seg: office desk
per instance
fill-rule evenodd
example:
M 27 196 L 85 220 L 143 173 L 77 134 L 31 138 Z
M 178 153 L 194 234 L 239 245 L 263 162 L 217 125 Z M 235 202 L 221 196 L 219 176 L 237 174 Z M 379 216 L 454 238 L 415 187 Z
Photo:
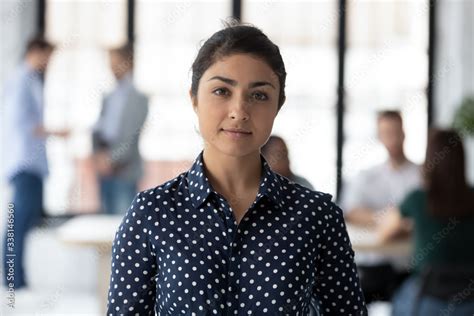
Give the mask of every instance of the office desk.
M 360 253 L 376 253 L 380 255 L 384 255 L 402 257 L 408 257 L 411 255 L 413 248 L 411 237 L 395 240 L 388 242 L 380 242 L 374 229 L 365 227 L 357 226 L 351 224 L 347 224 L 347 229 L 354 251 Z

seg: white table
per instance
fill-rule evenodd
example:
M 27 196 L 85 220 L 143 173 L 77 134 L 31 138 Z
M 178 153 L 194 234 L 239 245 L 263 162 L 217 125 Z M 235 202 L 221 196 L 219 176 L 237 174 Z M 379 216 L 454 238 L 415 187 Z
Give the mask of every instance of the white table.
M 82 215 L 69 220 L 58 229 L 58 235 L 60 240 L 71 245 L 86 247 L 93 247 L 96 252 L 99 265 L 98 270 L 98 289 L 99 303 L 101 307 L 101 314 L 106 314 L 106 309 L 108 289 L 111 267 L 111 250 L 114 237 L 124 215 L 108 215 L 98 214 L 96 215 Z
M 390 241 L 391 242 L 380 242 L 374 229 L 347 224 L 347 229 L 354 251 L 361 253 L 376 253 L 381 255 L 385 255 L 401 257 L 407 257 L 411 255 L 413 248 L 412 241 L 410 237 L 402 239 Z

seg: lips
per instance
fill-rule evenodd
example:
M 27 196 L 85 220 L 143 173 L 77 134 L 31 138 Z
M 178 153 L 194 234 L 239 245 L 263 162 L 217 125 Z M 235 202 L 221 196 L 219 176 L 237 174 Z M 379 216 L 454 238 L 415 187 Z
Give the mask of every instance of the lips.
M 224 128 L 223 131 L 232 133 L 241 134 L 251 134 L 251 132 L 247 130 L 239 128 Z
M 228 136 L 230 139 L 235 140 L 240 140 L 247 139 L 252 133 L 249 131 L 245 129 L 239 128 L 223 128 L 222 130 L 224 134 Z

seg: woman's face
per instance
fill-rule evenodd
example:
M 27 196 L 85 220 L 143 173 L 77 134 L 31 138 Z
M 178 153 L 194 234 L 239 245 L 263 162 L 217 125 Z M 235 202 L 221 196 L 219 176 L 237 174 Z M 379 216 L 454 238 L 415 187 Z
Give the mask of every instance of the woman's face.
M 279 83 L 278 78 L 271 68 L 262 60 L 248 54 L 233 54 L 216 61 L 212 66 L 207 69 L 201 78 L 196 96 L 191 96 L 194 109 L 198 117 L 201 134 L 205 142 L 205 146 L 231 156 L 244 156 L 259 150 L 268 138 L 271 132 L 274 120 L 278 112 Z

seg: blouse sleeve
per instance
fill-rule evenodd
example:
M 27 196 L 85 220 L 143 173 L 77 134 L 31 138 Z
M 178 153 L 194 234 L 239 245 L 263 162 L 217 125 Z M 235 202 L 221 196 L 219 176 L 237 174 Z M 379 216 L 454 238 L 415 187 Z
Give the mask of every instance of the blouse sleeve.
M 116 233 L 112 249 L 112 258 L 110 283 L 108 296 L 107 315 L 149 315 L 154 314 L 155 299 L 156 293 L 156 255 L 153 251 L 149 238 L 148 220 L 146 217 L 146 209 L 145 198 L 139 193 L 134 199 L 121 223 Z
M 354 262 L 354 253 L 346 228 L 343 217 L 342 210 L 332 202 L 327 201 L 329 212 L 325 212 L 322 219 L 317 223 L 321 232 L 320 238 L 321 242 L 320 253 L 317 259 L 316 283 L 313 289 L 313 295 L 316 297 L 319 304 L 319 315 L 368 315 L 363 294 L 361 288 L 356 266 Z

